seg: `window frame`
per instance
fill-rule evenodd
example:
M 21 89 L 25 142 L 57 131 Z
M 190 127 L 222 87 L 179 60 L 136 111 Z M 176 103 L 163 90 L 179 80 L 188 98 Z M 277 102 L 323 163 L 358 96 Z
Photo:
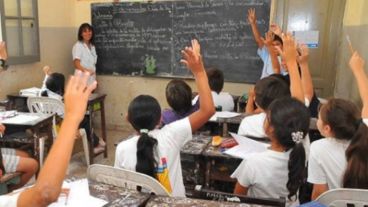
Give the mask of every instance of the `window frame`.
M 38 9 L 38 4 L 37 0 L 32 0 L 33 17 L 27 16 L 22 17 L 21 10 L 21 0 L 17 0 L 17 8 L 18 16 L 6 16 L 5 11 L 4 0 L 0 0 L 1 23 L 1 33 L 3 41 L 7 42 L 6 30 L 5 21 L 8 20 L 18 20 L 19 38 L 19 44 L 20 56 L 9 56 L 7 62 L 12 65 L 32 63 L 40 61 L 40 44 L 39 32 Z M 23 34 L 22 21 L 24 20 L 33 20 L 34 22 L 36 41 L 35 45 L 35 50 L 36 54 L 30 55 L 24 55 L 24 49 Z M 7 48 L 12 45 L 7 44 Z

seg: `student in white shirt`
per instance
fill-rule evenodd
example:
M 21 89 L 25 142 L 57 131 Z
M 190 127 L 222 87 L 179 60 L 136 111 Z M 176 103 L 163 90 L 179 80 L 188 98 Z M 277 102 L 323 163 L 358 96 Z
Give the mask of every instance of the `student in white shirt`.
M 299 101 L 290 97 L 285 97 L 273 101 L 268 108 L 265 121 L 263 125 L 266 133 L 270 140 L 271 145 L 267 151 L 261 153 L 257 153 L 242 161 L 231 177 L 237 179 L 237 183 L 234 190 L 234 194 L 247 195 L 254 197 L 273 198 L 287 197 L 288 204 L 297 204 L 296 194 L 304 179 L 305 161 L 306 159 L 305 150 L 302 142 L 309 129 L 309 121 L 310 117 L 309 112 L 305 105 Z
M 180 158 L 180 150 L 183 145 L 192 138 L 192 132 L 199 128 L 208 121 L 215 111 L 206 74 L 200 53 L 200 47 L 197 40 L 192 40 L 192 47 L 186 47 L 182 52 L 183 58 L 181 62 L 185 64 L 192 72 L 196 81 L 200 97 L 200 109 L 183 119 L 171 123 L 158 130 L 156 126 L 160 123 L 161 111 L 159 104 L 156 99 L 148 95 L 141 95 L 135 98 L 129 105 L 127 119 L 139 135 L 120 143 L 117 147 L 114 166 L 135 171 L 146 174 L 155 178 L 174 196 L 185 197 L 185 190 L 183 182 Z
M 283 51 L 279 50 L 280 53 L 286 65 L 289 70 L 290 82 L 290 86 L 283 80 L 279 78 L 271 76 L 257 81 L 255 88 L 255 102 L 257 106 L 262 112 L 258 114 L 250 116 L 245 117 L 242 121 L 239 127 L 238 134 L 246 136 L 259 137 L 265 137 L 266 135 L 263 128 L 263 123 L 265 116 L 265 112 L 268 106 L 273 100 L 287 96 L 291 96 L 297 99 L 303 103 L 305 103 L 304 85 L 300 76 L 297 65 L 298 55 L 297 50 L 294 39 L 289 35 L 283 35 L 284 49 Z
M 364 71 L 364 61 L 356 51 L 350 59 L 350 66 L 357 81 L 360 94 L 363 104 L 363 108 L 360 115 L 359 110 L 351 101 L 339 99 L 331 99 L 326 104 L 321 107 L 317 124 L 318 129 L 325 138 L 311 143 L 308 171 L 308 182 L 313 183 L 312 199 L 315 199 L 324 192 L 330 189 L 339 188 L 355 188 L 368 189 L 368 163 L 367 159 L 368 145 L 368 79 Z
M 96 87 L 97 83 L 95 82 L 88 86 L 87 85 L 87 81 L 90 76 L 86 72 L 83 76 L 79 75 L 71 78 L 67 86 L 65 96 L 65 117 L 61 126 L 60 131 L 51 148 L 44 165 L 41 169 L 36 182 L 35 185 L 21 192 L 4 195 L 0 196 L 0 206 L 9 207 L 24 207 L 35 206 L 39 207 L 47 206 L 58 199 L 62 185 L 72 152 L 75 140 L 75 134 L 78 128 L 79 123 L 83 119 L 87 106 L 88 98 L 91 93 Z
M 43 70 L 45 74 L 45 77 L 43 81 L 43 84 L 41 88 L 41 96 L 44 96 L 60 100 L 62 101 L 63 99 L 64 90 L 65 86 L 65 77 L 63 74 L 59 73 L 53 73 L 52 74 L 51 69 L 49 66 L 45 66 L 44 65 Z
M 73 63 L 75 68 L 75 70 L 79 70 L 83 72 L 88 72 L 92 75 L 91 76 L 88 83 L 92 83 L 96 78 L 96 69 L 97 55 L 96 50 L 94 44 L 94 32 L 93 28 L 90 24 L 86 23 L 84 23 L 80 25 L 78 32 L 78 40 L 73 47 L 72 52 L 73 59 Z
M 223 88 L 224 84 L 224 75 L 222 71 L 216 68 L 207 68 L 207 70 L 206 70 L 209 82 L 209 86 L 210 86 L 213 99 L 216 108 L 217 107 L 221 107 L 222 111 L 233 111 L 234 109 L 234 101 L 233 96 L 226 92 L 221 92 Z

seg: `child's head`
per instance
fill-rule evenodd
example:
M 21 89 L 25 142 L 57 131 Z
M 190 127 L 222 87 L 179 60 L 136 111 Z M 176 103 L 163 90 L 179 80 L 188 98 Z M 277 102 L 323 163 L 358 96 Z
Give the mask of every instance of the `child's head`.
M 217 92 L 215 93 L 219 93 L 222 91 L 224 84 L 224 75 L 222 71 L 216 68 L 211 68 L 213 67 L 209 68 L 206 71 L 208 77 L 209 85 L 211 90 Z
M 288 85 L 283 81 L 277 78 L 273 77 L 267 77 L 257 81 L 257 82 L 255 86 L 255 101 L 258 106 L 259 107 L 264 110 L 267 110 L 268 106 L 272 103 L 271 102 L 278 98 L 286 97 L 290 97 L 290 90 Z
M 161 116 L 161 108 L 157 100 L 151 96 L 147 95 L 139 95 L 130 102 L 128 109 L 128 120 L 135 130 L 139 132 L 142 129 L 152 130 L 159 124 Z
M 305 151 L 302 142 L 309 130 L 309 122 L 310 118 L 309 111 L 303 103 L 291 97 L 283 97 L 285 98 L 277 99 L 272 102 L 268 108 L 264 126 L 266 134 L 271 138 L 271 142 L 275 142 L 283 147 L 285 152 L 291 150 L 288 163 L 289 176 L 287 184 L 287 188 L 289 192 L 288 199 L 295 195 L 301 184 L 303 182 L 305 165 Z
M 192 91 L 190 87 L 186 82 L 182 80 L 174 79 L 167 84 L 166 89 L 166 99 L 169 105 L 173 110 L 179 114 L 184 114 L 186 113 L 191 109 L 192 105 L 191 100 L 192 102 Z
M 274 35 L 274 36 L 272 44 L 275 50 L 276 54 L 278 54 L 278 50 L 275 48 L 278 47 L 282 50 L 283 48 L 283 42 L 281 37 L 275 34 Z
M 50 74 L 46 81 L 46 88 L 51 91 L 62 96 L 64 95 L 65 80 L 65 76 L 63 74 L 59 73 L 53 73 L 51 74 Z
M 155 169 L 157 165 L 155 158 L 155 147 L 157 144 L 157 140 L 150 136 L 149 136 L 148 132 L 152 130 L 159 124 L 161 116 L 161 109 L 159 104 L 157 100 L 151 96 L 147 95 L 140 95 L 135 98 L 129 105 L 128 110 L 128 120 L 135 130 L 140 133 L 140 136 L 137 143 L 137 158 L 136 171 L 150 176 L 155 178 Z
M 330 99 L 327 104 L 321 105 L 319 113 L 319 117 L 317 122 L 317 126 L 320 132 L 324 136 L 333 136 L 334 138 L 341 139 L 350 140 L 355 133 L 357 129 L 357 125 L 360 119 L 360 113 L 358 108 L 351 102 L 346 100 L 340 99 Z
M 330 99 L 327 103 L 321 106 L 317 123 L 317 126 L 323 136 L 331 136 L 340 140 L 350 140 L 350 143 L 345 153 L 347 161 L 347 166 L 343 178 L 343 188 L 361 188 L 368 189 L 368 159 L 367 155 L 368 147 L 368 128 L 362 121 L 359 110 L 352 102 L 341 99 Z

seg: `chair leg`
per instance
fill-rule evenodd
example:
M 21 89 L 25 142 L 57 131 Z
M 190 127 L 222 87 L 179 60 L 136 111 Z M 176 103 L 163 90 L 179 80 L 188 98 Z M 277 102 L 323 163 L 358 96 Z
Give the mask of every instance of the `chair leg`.
M 41 137 L 39 140 L 39 154 L 40 168 L 42 168 L 44 159 L 44 155 L 45 141 L 45 137 Z
M 90 161 L 89 152 L 88 142 L 87 135 L 85 129 L 81 128 L 82 129 L 79 129 L 82 139 L 84 151 L 86 162 L 88 167 L 90 165 Z

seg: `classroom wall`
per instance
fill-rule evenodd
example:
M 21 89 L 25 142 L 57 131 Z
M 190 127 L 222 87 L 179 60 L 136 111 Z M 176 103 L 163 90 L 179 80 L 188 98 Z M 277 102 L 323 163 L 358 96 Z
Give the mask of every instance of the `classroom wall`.
M 349 61 L 351 54 L 347 44 L 346 35 L 349 35 L 354 49 L 358 51 L 363 57 L 368 62 L 368 40 L 367 36 L 368 32 L 368 16 L 365 11 L 368 11 L 368 1 L 362 0 L 348 0 L 346 3 L 344 18 L 343 23 L 343 29 L 339 44 L 339 49 L 337 53 L 337 57 L 336 66 L 337 71 L 335 91 L 335 96 L 338 97 L 351 99 L 353 101 L 360 104 L 360 100 L 359 93 L 357 87 L 356 82 L 349 67 Z M 366 63 L 365 69 L 368 73 L 367 67 L 368 68 Z
M 139 94 L 149 94 L 157 98 L 163 108 L 167 106 L 165 95 L 165 85 L 172 79 L 156 78 L 145 78 L 121 76 L 109 76 L 105 75 L 103 76 L 98 76 L 97 78 L 99 85 L 98 91 L 104 93 L 108 94 L 106 101 L 106 114 L 108 127 L 119 129 L 128 125 L 125 119 L 127 108 L 130 101 Z M 91 20 L 90 4 L 97 2 L 113 2 L 106 0 L 98 0 L 94 1 L 75 1 L 75 19 L 72 25 L 77 28 L 82 22 L 90 22 Z M 248 91 L 249 85 L 245 84 L 225 83 L 224 90 L 235 95 L 240 95 Z M 194 91 L 196 91 L 194 80 L 188 80 L 188 82 Z
M 74 15 L 70 15 L 70 11 L 73 11 L 74 5 L 72 1 L 64 1 L 61 4 L 59 0 L 38 0 L 38 7 L 39 17 L 40 45 L 41 61 L 36 63 L 19 65 L 11 65 L 7 71 L 2 71 L 0 79 L 0 100 L 5 99 L 7 94 L 12 93 L 17 93 L 20 89 L 37 86 L 37 87 L 41 87 L 44 75 L 41 69 L 44 65 L 50 65 L 55 72 L 60 72 L 66 75 L 70 74 L 73 70 L 71 60 L 71 48 L 76 39 L 75 28 L 71 26 L 74 19 Z

